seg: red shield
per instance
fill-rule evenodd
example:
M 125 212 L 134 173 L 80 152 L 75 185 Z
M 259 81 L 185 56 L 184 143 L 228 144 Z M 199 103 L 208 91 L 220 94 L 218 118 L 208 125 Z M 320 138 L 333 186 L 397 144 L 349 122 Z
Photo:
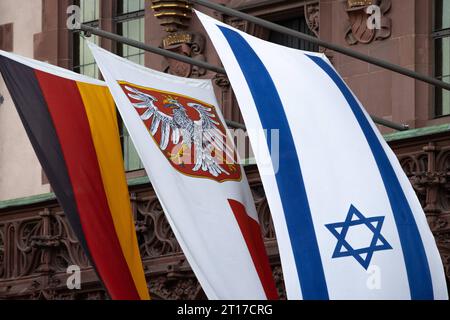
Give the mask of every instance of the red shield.
M 121 80 L 120 85 L 144 123 L 154 141 L 158 145 L 161 152 L 169 162 L 178 172 L 191 177 L 212 179 L 218 182 L 231 181 L 240 181 L 242 177 L 241 166 L 237 162 L 237 156 L 232 142 L 228 139 L 225 127 L 218 115 L 215 107 L 202 101 L 176 93 L 141 87 Z

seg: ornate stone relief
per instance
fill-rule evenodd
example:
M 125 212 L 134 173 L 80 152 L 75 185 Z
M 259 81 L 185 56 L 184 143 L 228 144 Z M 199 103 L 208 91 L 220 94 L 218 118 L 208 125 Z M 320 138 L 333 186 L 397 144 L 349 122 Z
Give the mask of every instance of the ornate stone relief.
M 165 49 L 202 61 L 207 61 L 204 55 L 205 39 L 203 35 L 199 33 L 185 32 L 178 32 L 170 34 L 163 39 L 162 47 Z M 192 77 L 197 78 L 205 75 L 207 71 L 206 69 L 195 66 L 172 59 L 167 59 L 168 64 L 164 71 L 171 74 L 183 77 Z
M 186 31 L 190 23 L 191 17 L 191 6 L 188 1 L 182 0 L 152 0 L 152 8 L 155 16 L 168 34 L 162 41 L 161 47 L 182 55 L 203 61 L 207 60 L 204 55 L 205 39 L 203 35 L 199 33 Z M 166 59 L 167 65 L 164 71 L 171 74 L 183 77 L 200 77 L 206 74 L 206 70 L 195 66 L 172 59 Z
M 386 16 L 391 8 L 391 0 L 348 0 L 346 6 L 345 10 L 348 16 L 349 23 L 345 37 L 347 44 L 354 45 L 359 43 L 368 44 L 374 41 L 388 39 L 391 35 L 391 26 L 392 22 L 390 18 Z M 366 12 L 367 8 L 372 5 L 377 5 L 380 9 L 380 29 L 376 28 L 370 29 L 368 26 L 368 21 L 371 15 Z
M 146 199 L 138 198 L 136 200 L 137 205 L 136 206 L 137 213 L 136 222 L 136 227 L 140 248 L 142 258 L 154 258 L 162 256 L 181 252 L 181 248 L 176 240 L 172 231 L 166 219 L 162 208 L 156 196 L 153 196 Z
M 176 278 L 168 279 L 167 276 L 160 276 L 151 278 L 149 284 L 150 292 L 153 297 L 157 299 L 166 300 L 191 300 L 204 299 L 206 298 L 200 285 L 194 275 L 192 273 L 182 277 L 181 276 Z
M 428 222 L 433 233 L 444 263 L 447 279 L 450 280 L 450 148 L 439 146 L 433 142 L 429 142 L 419 151 L 404 155 L 400 155 L 399 158 L 401 164 L 416 192 L 427 217 Z
M 154 16 L 160 20 L 160 23 L 165 29 L 168 33 L 176 32 L 180 29 L 184 29 L 189 26 L 189 22 L 191 18 L 191 6 L 188 1 L 184 0 L 152 0 L 152 8 L 154 12 Z
M 311 32 L 317 37 L 319 37 L 320 19 L 320 7 L 319 2 L 315 3 L 310 3 L 305 5 L 304 8 L 304 15 L 308 26 Z

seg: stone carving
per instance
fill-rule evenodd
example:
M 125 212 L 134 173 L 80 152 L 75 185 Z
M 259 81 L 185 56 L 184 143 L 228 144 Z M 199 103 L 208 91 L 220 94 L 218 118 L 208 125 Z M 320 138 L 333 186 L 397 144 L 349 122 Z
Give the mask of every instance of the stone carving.
M 191 273 L 183 276 L 179 276 L 174 278 L 169 278 L 166 276 L 160 276 L 151 278 L 149 283 L 150 293 L 153 298 L 167 300 L 194 300 L 207 298 L 206 297 L 200 285 L 194 275 Z
M 160 20 L 160 24 L 165 27 L 165 30 L 170 33 L 175 32 L 180 29 L 184 29 L 189 26 L 189 22 L 191 18 L 191 6 L 188 1 L 184 0 L 152 0 L 152 8 L 154 12 L 154 16 Z
M 149 199 L 143 200 L 137 200 L 137 213 L 136 226 L 142 258 L 153 258 L 175 253 L 181 252 L 181 249 L 166 219 L 162 208 L 156 196 L 154 196 Z
M 5 269 L 4 265 L 5 261 L 5 249 L 4 245 L 5 245 L 3 228 L 0 228 L 0 279 L 2 279 L 4 275 Z
M 450 148 L 448 143 L 444 146 L 440 146 L 434 142 L 429 142 L 417 150 L 406 155 L 400 154 L 399 156 L 400 162 L 411 182 L 425 211 L 429 225 L 435 237 L 445 268 L 447 279 L 450 279 L 450 176 Z
M 400 159 L 400 163 L 402 167 L 414 188 L 417 195 L 422 206 L 424 207 L 426 203 L 426 189 L 420 183 L 420 178 L 421 172 L 425 172 L 427 168 L 427 156 L 423 154 L 419 154 L 417 155 L 409 155 L 404 157 Z
M 1 264 L 0 271 L 0 279 L 5 278 L 9 278 L 22 277 L 34 274 L 46 272 L 48 273 L 65 270 L 69 264 L 76 264 L 82 267 L 87 267 L 89 264 L 85 255 L 67 222 L 62 212 L 56 213 L 52 212 L 49 208 L 45 208 L 42 212 L 37 213 L 34 217 L 0 223 L 1 236 L 0 259 Z
M 308 26 L 311 32 L 317 37 L 319 37 L 320 17 L 320 15 L 319 2 L 315 3 L 310 3 L 305 5 L 304 8 L 304 15 Z
M 227 76 L 223 74 L 216 74 L 213 79 L 214 83 L 219 87 L 225 89 L 229 89 L 230 85 L 230 82 Z
M 200 33 L 184 31 L 189 25 L 191 18 L 191 6 L 188 1 L 182 0 L 152 0 L 152 8 L 155 16 L 168 34 L 162 41 L 161 47 L 179 54 L 201 61 L 207 61 L 203 53 L 205 45 L 205 37 Z M 183 77 L 200 77 L 206 74 L 206 70 L 195 66 L 172 59 L 166 59 L 167 64 L 164 68 L 164 72 Z
M 252 193 L 255 203 L 256 208 L 258 213 L 262 234 L 264 238 L 268 240 L 275 239 L 275 232 L 268 205 L 267 201 L 262 184 L 259 183 L 251 186 Z
M 278 292 L 279 298 L 281 300 L 287 300 L 286 293 L 284 282 L 283 274 L 281 266 L 277 266 L 273 268 L 273 275 Z
M 183 31 L 169 34 L 163 39 L 162 48 L 187 56 L 200 61 L 207 61 L 204 55 L 205 37 L 199 33 L 185 32 Z M 171 74 L 183 77 L 200 77 L 206 74 L 207 70 L 206 69 L 195 66 L 172 59 L 167 59 L 167 65 L 164 71 Z
M 349 19 L 349 25 L 345 37 L 348 44 L 353 45 L 360 43 L 363 44 L 367 44 L 377 40 L 381 40 L 389 38 L 391 35 L 391 26 L 392 22 L 390 18 L 385 15 L 391 10 L 391 0 L 348 0 L 345 10 Z M 366 11 L 370 5 L 377 5 L 380 9 L 380 28 L 368 28 L 368 22 L 370 15 Z

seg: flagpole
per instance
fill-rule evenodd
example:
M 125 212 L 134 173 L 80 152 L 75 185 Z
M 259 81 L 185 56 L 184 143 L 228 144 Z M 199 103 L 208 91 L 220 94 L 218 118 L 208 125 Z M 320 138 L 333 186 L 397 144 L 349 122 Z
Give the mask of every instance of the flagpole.
M 81 23 L 80 30 L 85 32 L 85 36 L 88 37 L 92 34 L 114 41 L 128 45 L 137 48 L 159 55 L 169 58 L 177 60 L 206 69 L 222 74 L 226 74 L 225 68 L 218 67 L 208 63 L 200 60 L 196 60 L 184 55 L 178 54 L 174 52 L 161 48 L 148 45 L 136 40 L 128 38 L 109 32 L 90 26 Z
M 93 27 L 81 23 L 80 29 L 75 31 L 83 31 L 86 36 L 94 35 L 124 44 L 149 52 L 173 59 L 209 70 L 217 73 L 226 75 L 225 69 L 221 67 L 215 66 L 204 61 L 197 60 L 168 50 L 144 44 L 144 43 Z M 371 115 L 373 121 L 378 124 L 395 130 L 402 131 L 408 130 L 409 126 L 406 124 L 401 124 L 397 123 Z M 234 121 L 226 120 L 227 125 L 234 128 L 246 129 L 245 125 L 239 123 Z
M 369 56 L 348 48 L 344 47 L 328 42 L 307 34 L 285 27 L 263 19 L 253 16 L 231 8 L 205 0 L 188 0 L 192 3 L 200 5 L 217 11 L 225 14 L 243 19 L 261 26 L 265 28 L 276 32 L 294 37 L 305 41 L 310 42 L 331 50 L 380 67 L 432 85 L 450 91 L 450 84 L 437 79 L 414 71 L 389 62 L 384 60 Z

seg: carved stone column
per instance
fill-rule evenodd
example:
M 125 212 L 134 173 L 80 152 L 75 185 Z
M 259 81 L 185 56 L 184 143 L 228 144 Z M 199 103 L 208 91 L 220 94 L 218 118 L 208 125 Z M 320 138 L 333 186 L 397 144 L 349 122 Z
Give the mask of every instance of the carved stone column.
M 438 139 L 429 139 L 417 144 L 413 149 L 409 144 L 405 143 L 405 150 L 408 150 L 399 156 L 401 165 L 411 182 L 422 205 L 432 232 L 434 236 L 443 261 L 447 279 L 450 279 L 450 178 L 450 148 L 447 143 Z M 394 151 L 397 151 L 394 146 Z
M 52 249 L 58 247 L 60 244 L 58 236 L 54 236 L 51 231 L 50 220 L 51 216 L 50 209 L 46 208 L 38 214 L 41 218 L 41 222 L 40 233 L 31 237 L 31 242 L 30 247 L 34 248 L 41 252 L 39 266 L 37 270 L 45 274 L 50 274 L 55 271 L 51 265 L 51 259 Z

